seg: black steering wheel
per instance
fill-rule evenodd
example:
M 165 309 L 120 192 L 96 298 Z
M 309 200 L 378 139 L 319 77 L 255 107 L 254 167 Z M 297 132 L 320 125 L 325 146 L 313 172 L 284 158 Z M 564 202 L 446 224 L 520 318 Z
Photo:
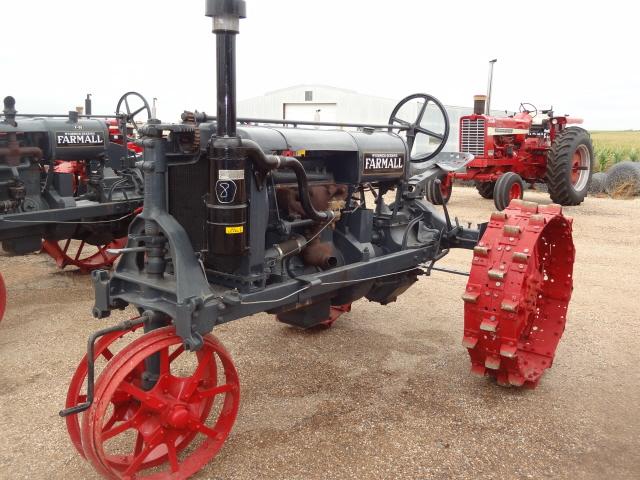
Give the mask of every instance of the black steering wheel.
M 430 95 L 422 93 L 418 93 L 406 97 L 398 103 L 391 113 L 388 123 L 390 125 L 398 125 L 406 132 L 407 142 L 410 154 L 410 162 L 415 163 L 423 162 L 431 159 L 441 152 L 447 142 L 450 127 L 449 118 L 445 108 L 439 100 Z M 422 126 L 423 118 L 430 102 L 434 104 L 442 116 L 444 121 L 444 131 L 441 133 L 437 133 Z M 434 138 L 440 142 L 434 151 L 422 154 L 412 155 L 413 146 L 418 135 L 424 135 L 430 138 Z M 412 100 L 422 100 L 417 116 L 413 122 L 408 121 L 399 117 L 398 114 L 403 107 Z M 394 127 L 390 127 L 388 131 L 393 131 Z
M 131 124 L 134 130 L 138 135 L 138 128 L 134 118 L 146 109 L 147 117 L 147 122 L 151 117 L 151 110 L 147 101 L 139 92 L 131 91 L 124 94 L 118 101 L 116 109 L 116 115 L 120 122 L 120 126 L 123 136 L 128 138 L 127 133 L 127 123 Z M 134 107 L 141 102 L 142 106 L 132 111 L 129 100 L 132 100 Z M 127 113 L 121 111 L 123 103 Z M 132 99 L 136 99 L 134 104 Z
M 532 118 L 536 117 L 538 113 L 538 110 L 536 106 L 530 103 L 526 102 L 522 102 L 519 107 L 519 112 L 533 113 Z M 526 107 L 532 107 L 532 109 L 531 110 Z

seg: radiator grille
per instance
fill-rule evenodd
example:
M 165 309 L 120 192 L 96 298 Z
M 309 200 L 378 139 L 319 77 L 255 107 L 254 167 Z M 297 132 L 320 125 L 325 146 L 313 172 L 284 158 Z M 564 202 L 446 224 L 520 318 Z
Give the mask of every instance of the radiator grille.
M 484 150 L 485 146 L 484 142 L 485 136 L 485 119 L 474 119 L 462 118 L 460 137 L 461 153 L 469 153 L 478 156 L 484 155 Z
M 198 162 L 194 164 L 180 165 L 169 167 L 169 179 L 168 183 L 169 195 L 169 212 L 182 226 L 186 231 L 196 252 L 205 248 L 205 237 L 206 211 L 204 199 L 207 192 L 209 174 L 208 163 L 205 156 L 201 156 Z

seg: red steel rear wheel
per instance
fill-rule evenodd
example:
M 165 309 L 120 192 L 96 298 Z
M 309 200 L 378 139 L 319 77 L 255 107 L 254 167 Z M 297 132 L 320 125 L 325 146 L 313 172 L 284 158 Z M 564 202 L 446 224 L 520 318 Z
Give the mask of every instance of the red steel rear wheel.
M 203 346 L 194 356 L 197 360 L 195 369 L 185 376 L 183 370 L 174 368 L 174 362 L 184 354 L 181 338 L 175 334 L 175 327 L 166 327 L 147 334 L 137 339 L 115 356 L 103 371 L 96 385 L 94 403 L 82 418 L 82 443 L 86 455 L 96 469 L 108 478 L 120 479 L 131 478 L 142 479 L 187 478 L 199 470 L 215 456 L 224 443 L 235 421 L 239 405 L 239 381 L 231 357 L 220 343 L 211 335 L 205 336 Z M 145 362 L 159 357 L 160 376 L 151 390 L 144 390 L 142 375 Z M 222 383 L 218 384 L 218 370 L 220 366 Z
M 535 203 L 513 200 L 505 211 L 493 213 L 486 231 L 475 249 L 470 275 L 463 298 L 465 305 L 464 334 L 463 343 L 470 354 L 473 374 L 494 376 L 500 384 L 534 388 L 547 368 L 551 367 L 558 343 L 564 331 L 568 306 L 573 286 L 573 267 L 575 252 L 572 237 L 572 219 L 563 215 L 560 205 L 539 206 Z
M 347 313 L 351 311 L 351 303 L 347 304 L 334 306 L 333 304 L 330 308 L 330 314 L 329 318 L 319 323 L 322 325 L 326 328 L 330 328 L 333 324 L 342 314 Z
M 42 246 L 42 250 L 48 254 L 55 260 L 58 267 L 63 268 L 67 266 L 76 266 L 83 272 L 89 272 L 101 268 L 110 267 L 118 257 L 118 255 L 107 252 L 108 249 L 117 249 L 122 248 L 126 245 L 127 237 L 123 237 L 114 240 L 107 244 L 103 245 L 90 245 L 83 241 L 74 241 L 70 239 L 58 241 L 48 240 L 44 240 Z
M 0 321 L 1 321 L 4 315 L 6 308 L 6 287 L 2 276 L 0 273 Z

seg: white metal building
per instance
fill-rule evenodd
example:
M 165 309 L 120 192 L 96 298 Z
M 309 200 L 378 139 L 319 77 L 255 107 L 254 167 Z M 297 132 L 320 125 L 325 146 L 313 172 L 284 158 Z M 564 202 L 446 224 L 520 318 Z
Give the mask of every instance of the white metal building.
M 238 116 L 249 118 L 280 119 L 331 122 L 356 123 L 387 124 L 390 114 L 395 106 L 401 99 L 392 99 L 360 94 L 354 91 L 323 85 L 298 85 L 266 93 L 265 95 L 244 100 L 238 101 Z M 461 116 L 471 113 L 473 101 L 470 97 L 468 107 L 446 106 L 450 121 L 450 136 L 444 151 L 458 151 L 458 134 L 459 120 Z M 438 131 L 438 125 L 429 125 L 429 119 L 426 124 Z M 504 112 L 491 112 L 497 115 L 504 114 Z M 435 113 L 432 118 L 437 119 Z

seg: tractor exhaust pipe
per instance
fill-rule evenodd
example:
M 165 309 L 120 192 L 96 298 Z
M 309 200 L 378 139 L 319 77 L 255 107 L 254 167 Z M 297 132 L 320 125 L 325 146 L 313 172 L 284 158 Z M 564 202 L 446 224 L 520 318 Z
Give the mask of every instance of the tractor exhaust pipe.
M 212 18 L 213 26 L 212 30 L 216 37 L 217 99 L 217 110 L 216 133 L 212 135 L 208 147 L 209 169 L 209 190 L 206 203 L 207 213 L 207 254 L 205 258 L 206 266 L 220 272 L 232 274 L 238 271 L 242 263 L 242 256 L 247 253 L 248 233 L 248 211 L 247 184 L 245 178 L 247 163 L 247 153 L 241 148 L 242 142 L 237 136 L 236 119 L 236 37 L 239 32 L 240 18 L 246 18 L 246 5 L 244 0 L 206 0 L 205 15 Z
M 88 117 L 92 115 L 92 102 L 91 98 L 92 94 L 88 93 L 86 96 L 84 103 L 85 103 L 85 115 Z
M 484 114 L 489 115 L 490 113 L 490 109 L 492 89 L 493 73 L 494 65 L 497 61 L 497 59 L 492 59 L 494 60 L 489 61 L 489 71 L 487 91 L 485 109 Z
M 236 137 L 236 36 L 239 32 L 239 20 L 246 17 L 246 5 L 244 0 L 206 0 L 206 8 L 205 15 L 213 18 L 213 32 L 216 36 L 217 93 L 217 137 Z

